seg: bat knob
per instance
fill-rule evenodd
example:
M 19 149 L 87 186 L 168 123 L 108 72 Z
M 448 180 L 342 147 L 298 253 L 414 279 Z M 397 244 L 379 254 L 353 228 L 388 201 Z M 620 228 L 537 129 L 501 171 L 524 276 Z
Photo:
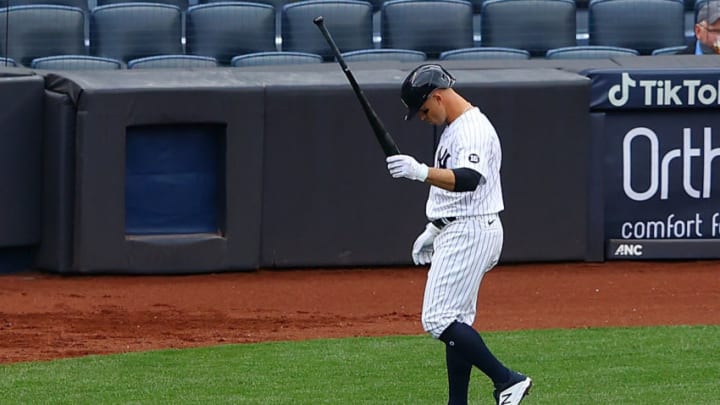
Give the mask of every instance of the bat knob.
M 314 17 L 313 21 L 316 25 L 320 25 L 324 23 L 324 18 L 323 16 L 319 16 L 315 18 Z

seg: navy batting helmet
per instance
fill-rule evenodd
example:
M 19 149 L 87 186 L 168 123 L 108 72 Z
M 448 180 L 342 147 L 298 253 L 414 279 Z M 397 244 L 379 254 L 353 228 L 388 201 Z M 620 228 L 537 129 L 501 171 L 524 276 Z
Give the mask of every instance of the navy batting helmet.
M 410 120 L 418 111 L 432 91 L 438 88 L 451 88 L 455 82 L 455 78 L 439 64 L 423 64 L 414 69 L 406 78 L 402 86 L 401 95 L 401 99 L 408 109 L 405 120 Z

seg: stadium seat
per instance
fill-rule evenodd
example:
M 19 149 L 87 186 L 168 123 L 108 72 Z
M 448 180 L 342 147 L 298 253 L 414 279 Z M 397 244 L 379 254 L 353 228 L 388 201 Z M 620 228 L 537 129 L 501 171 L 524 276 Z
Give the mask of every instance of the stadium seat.
M 112 4 L 125 3 L 145 3 L 149 2 L 152 3 L 173 5 L 178 7 L 183 11 L 187 10 L 189 4 L 188 0 L 133 0 L 96 0 L 98 6 L 103 6 Z
M 636 50 L 627 48 L 604 46 L 595 46 L 588 45 L 582 46 L 556 48 L 548 50 L 545 57 L 548 59 L 604 59 L 619 56 L 636 56 L 640 53 Z
M 0 57 L 0 67 L 17 67 L 17 64 L 12 58 Z
M 137 3 L 121 3 L 96 7 L 91 11 L 90 32 L 90 55 L 117 59 L 126 63 L 131 60 L 148 56 L 183 54 L 181 38 L 182 34 L 181 11 L 179 7 L 165 4 Z
M 222 65 L 229 65 L 234 56 L 251 53 L 276 51 L 275 34 L 275 10 L 271 5 L 265 4 L 241 2 L 219 2 L 193 6 L 188 9 L 186 23 L 186 48 L 188 54 L 213 57 Z M 312 21 L 307 21 L 308 25 L 313 26 Z
M 532 56 L 544 56 L 548 49 L 570 46 L 576 46 L 576 6 L 574 0 L 488 0 L 483 3 L 481 28 L 482 26 L 481 43 L 483 47 L 501 47 L 528 50 Z
M 82 9 L 84 14 L 84 40 L 87 40 L 89 20 L 89 8 L 92 4 L 87 0 L 0 0 L 0 8 L 6 7 L 9 2 L 12 6 L 29 5 L 56 5 L 74 7 Z
M 472 60 L 495 59 L 530 59 L 530 53 L 526 50 L 512 48 L 494 47 L 475 47 L 473 48 L 469 48 L 447 51 L 440 54 L 439 59 L 442 60 Z
M 174 68 L 208 68 L 217 67 L 219 62 L 214 58 L 205 56 L 185 55 L 160 55 L 135 59 L 128 62 L 128 69 L 151 69 Z
M 65 55 L 61 56 L 55 56 L 32 59 L 31 68 L 35 69 L 56 70 L 113 70 L 122 69 L 122 63 L 118 60 L 107 58 L 87 56 L 88 55 Z
M 267 4 L 273 6 L 275 11 L 276 17 L 276 21 L 275 25 L 276 31 L 276 48 L 280 50 L 281 44 L 281 14 L 283 5 L 303 0 L 252 0 L 251 3 L 256 3 Z M 198 4 L 207 4 L 221 2 L 226 2 L 229 0 L 199 0 Z
M 678 54 L 684 51 L 688 47 L 683 45 L 683 46 L 668 47 L 656 49 L 652 51 L 651 55 L 655 56 L 658 55 L 673 55 Z
M 458 0 L 389 0 L 384 3 L 381 10 L 381 48 L 408 49 L 420 51 L 426 53 L 429 58 L 436 58 L 440 53 L 448 50 L 473 47 L 473 10 L 471 2 Z
M 87 54 L 84 42 L 84 14 L 81 8 L 51 5 L 27 5 L 0 9 L 0 55 L 12 58 L 18 63 L 24 66 L 30 66 L 32 60 L 39 57 L 69 54 Z
M 316 63 L 323 63 L 323 58 L 321 55 L 301 52 L 279 52 L 266 52 L 244 55 L 240 55 L 231 59 L 231 66 L 236 67 L 250 66 L 269 65 L 301 64 Z
M 342 53 L 343 59 L 348 62 L 388 61 L 409 62 L 419 62 L 427 60 L 427 55 L 423 52 L 411 50 L 391 49 L 375 49 L 371 50 L 365 50 L 353 51 Z
M 683 0 L 591 0 L 589 7 L 589 44 L 621 47 L 639 50 L 641 55 L 649 55 L 653 50 L 666 47 L 685 45 L 684 26 L 684 5 Z
M 84 11 L 88 11 L 89 3 L 88 5 L 88 0 L 0 0 L 0 8 L 7 7 L 9 3 L 13 6 L 30 5 L 57 5 L 80 8 Z
M 373 5 L 367 1 L 345 0 L 309 0 L 285 5 L 282 11 L 282 51 L 315 53 L 323 56 L 325 60 L 331 60 L 333 56 L 332 50 L 318 29 L 312 22 L 315 17 L 322 15 L 325 19 L 325 24 L 332 36 L 340 52 L 346 52 L 374 48 L 373 41 Z
M 251 3 L 256 3 L 265 4 L 273 6 L 275 10 L 281 10 L 284 5 L 295 2 L 302 1 L 300 0 L 255 0 Z M 228 0 L 200 0 L 197 4 L 209 4 L 223 2 L 228 2 Z

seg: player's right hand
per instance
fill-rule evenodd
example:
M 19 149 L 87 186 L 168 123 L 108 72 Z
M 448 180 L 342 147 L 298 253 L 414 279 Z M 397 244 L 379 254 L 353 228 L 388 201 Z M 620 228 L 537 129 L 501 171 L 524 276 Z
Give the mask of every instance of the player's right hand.
M 431 223 L 428 223 L 425 230 L 418 236 L 413 245 L 412 253 L 413 261 L 416 265 L 424 265 L 430 263 L 434 251 L 433 244 L 435 237 L 440 233 L 440 229 Z
M 423 182 L 427 178 L 429 169 L 427 165 L 420 163 L 414 158 L 408 155 L 393 155 L 386 158 L 386 161 L 388 169 L 393 178 L 407 178 L 409 179 Z

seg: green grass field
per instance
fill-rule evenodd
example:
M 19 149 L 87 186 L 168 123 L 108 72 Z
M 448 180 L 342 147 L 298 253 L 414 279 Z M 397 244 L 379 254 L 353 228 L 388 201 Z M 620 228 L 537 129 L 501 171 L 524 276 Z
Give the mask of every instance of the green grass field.
M 0 404 L 408 404 L 444 404 L 446 385 L 442 344 L 426 336 L 397 337 L 337 339 L 221 346 L 187 350 L 168 350 L 7 365 L 0 366 Z M 507 365 L 533 376 L 536 385 L 524 404 L 720 404 L 720 326 L 625 328 L 525 331 L 482 334 L 488 345 Z M 492 404 L 491 385 L 485 376 L 475 370 L 471 384 L 471 404 Z

